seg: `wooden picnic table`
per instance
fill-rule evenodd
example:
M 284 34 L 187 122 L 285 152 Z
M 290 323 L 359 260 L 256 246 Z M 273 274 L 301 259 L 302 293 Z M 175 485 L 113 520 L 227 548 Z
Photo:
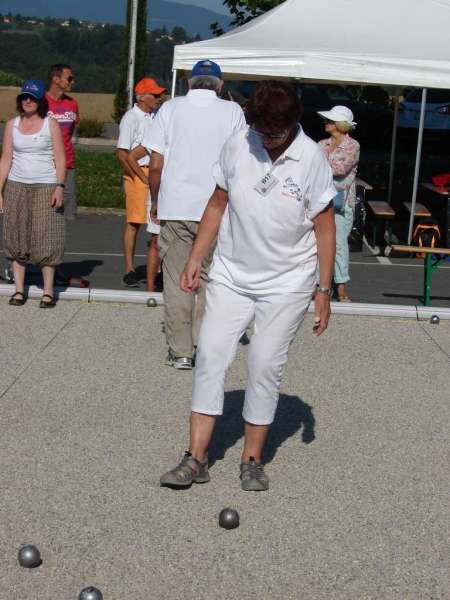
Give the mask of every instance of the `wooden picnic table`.
M 450 248 L 434 248 L 403 245 L 392 245 L 392 250 L 410 254 L 416 254 L 420 253 L 425 255 L 424 258 L 424 306 L 430 306 L 431 286 L 431 276 L 434 271 L 438 269 L 441 264 L 450 256 Z

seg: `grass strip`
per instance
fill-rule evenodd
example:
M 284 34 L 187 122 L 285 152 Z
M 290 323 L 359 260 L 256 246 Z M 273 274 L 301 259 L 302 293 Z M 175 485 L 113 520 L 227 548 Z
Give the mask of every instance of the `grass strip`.
M 97 207 L 104 208 L 125 208 L 125 202 L 122 184 L 122 170 L 114 154 L 107 152 L 95 152 L 79 150 L 75 150 L 76 179 L 77 193 L 77 202 L 79 206 Z

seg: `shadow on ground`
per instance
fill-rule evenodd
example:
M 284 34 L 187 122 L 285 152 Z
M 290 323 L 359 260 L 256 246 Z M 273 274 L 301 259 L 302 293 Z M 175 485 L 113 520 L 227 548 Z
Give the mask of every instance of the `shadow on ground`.
M 89 276 L 95 269 L 97 267 L 103 265 L 103 261 L 99 260 L 81 260 L 83 261 L 71 262 L 63 262 L 58 269 L 61 273 L 67 277 L 76 277 L 81 278 Z
M 68 287 L 79 287 L 84 288 L 89 286 L 89 282 L 86 278 L 94 271 L 96 267 L 103 265 L 103 261 L 99 260 L 83 260 L 75 262 L 64 262 L 57 267 L 55 275 L 55 286 L 64 290 Z M 35 285 L 41 288 L 43 284 L 41 271 L 36 265 L 28 265 L 26 273 L 26 286 Z
M 270 429 L 264 452 L 263 459 L 265 463 L 271 462 L 275 456 L 278 449 L 288 439 L 301 431 L 301 441 L 307 445 L 315 439 L 315 419 L 312 408 L 297 396 L 281 394 L 275 420 Z M 244 423 L 242 417 L 242 411 L 245 393 L 243 389 L 225 393 L 224 413 L 218 420 L 208 454 L 210 464 L 223 459 L 227 450 L 235 445 L 237 441 L 244 436 Z

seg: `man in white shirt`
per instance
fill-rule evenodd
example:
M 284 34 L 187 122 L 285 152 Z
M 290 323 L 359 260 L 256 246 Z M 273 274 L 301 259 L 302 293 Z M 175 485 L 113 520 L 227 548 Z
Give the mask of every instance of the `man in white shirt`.
M 141 225 L 147 223 L 147 205 L 148 185 L 147 181 L 143 181 L 136 175 L 128 161 L 128 155 L 135 148 L 140 145 L 144 137 L 146 129 L 154 117 L 155 112 L 161 104 L 161 96 L 167 90 L 159 85 L 153 79 L 144 78 L 135 85 L 136 104 L 123 115 L 120 125 L 120 132 L 117 147 L 117 157 L 123 169 L 124 185 L 126 201 L 126 221 L 123 239 L 125 266 L 124 284 L 131 287 L 139 287 L 139 280 L 134 269 L 134 258 L 137 235 Z M 149 156 L 145 155 L 138 163 L 147 178 L 148 176 Z
M 224 144 L 231 135 L 245 127 L 245 117 L 238 103 L 223 100 L 218 97 L 223 87 L 222 75 L 219 65 L 209 60 L 197 62 L 191 73 L 188 96 L 171 99 L 162 106 L 149 129 L 142 145 L 151 153 L 149 182 L 152 204 L 152 218 L 161 222 L 159 246 L 163 274 L 165 313 L 165 330 L 169 351 L 166 364 L 179 369 L 191 369 L 200 321 L 203 314 L 207 272 L 213 248 L 203 262 L 201 284 L 195 296 L 185 294 L 179 287 L 180 277 L 194 241 L 205 207 L 216 185 L 213 175 L 213 166 L 217 161 Z
M 218 242 L 209 276 L 205 313 L 199 337 L 191 410 L 189 450 L 178 465 L 161 477 L 160 485 L 178 488 L 209 481 L 207 452 L 217 418 L 223 412 L 225 375 L 234 357 L 240 336 L 254 319 L 254 334 L 249 345 L 246 393 L 243 411 L 245 438 L 240 467 L 241 488 L 246 491 L 264 491 L 270 487 L 262 462 L 262 455 L 269 428 L 275 417 L 283 371 L 290 345 L 300 326 L 315 290 L 315 334 L 320 335 L 326 330 L 330 314 L 330 294 L 336 244 L 332 200 L 336 193 L 329 163 L 320 147 L 305 135 L 299 123 L 302 110 L 296 91 L 284 82 L 266 81 L 258 84 L 247 105 L 247 117 L 252 127 L 232 136 L 225 145 L 214 171 L 216 187 L 204 213 L 194 245 L 180 281 L 182 289 L 191 294 L 199 287 L 202 261 L 219 231 Z M 317 258 L 320 264 L 320 284 L 316 289 Z

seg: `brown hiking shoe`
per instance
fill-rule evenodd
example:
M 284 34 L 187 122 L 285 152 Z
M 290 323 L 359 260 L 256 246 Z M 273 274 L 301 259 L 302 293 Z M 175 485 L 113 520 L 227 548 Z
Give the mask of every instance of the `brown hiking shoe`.
M 256 462 L 254 458 L 250 457 L 249 461 L 240 465 L 240 470 L 241 488 L 245 491 L 266 491 L 269 487 L 269 480 L 266 474 L 265 474 L 263 465 Z
M 184 456 L 178 465 L 173 469 L 162 475 L 160 479 L 160 485 L 164 487 L 179 488 L 189 487 L 193 483 L 205 483 L 210 481 L 210 478 L 208 470 L 208 461 L 201 463 L 196 459 L 189 452 L 185 452 Z

